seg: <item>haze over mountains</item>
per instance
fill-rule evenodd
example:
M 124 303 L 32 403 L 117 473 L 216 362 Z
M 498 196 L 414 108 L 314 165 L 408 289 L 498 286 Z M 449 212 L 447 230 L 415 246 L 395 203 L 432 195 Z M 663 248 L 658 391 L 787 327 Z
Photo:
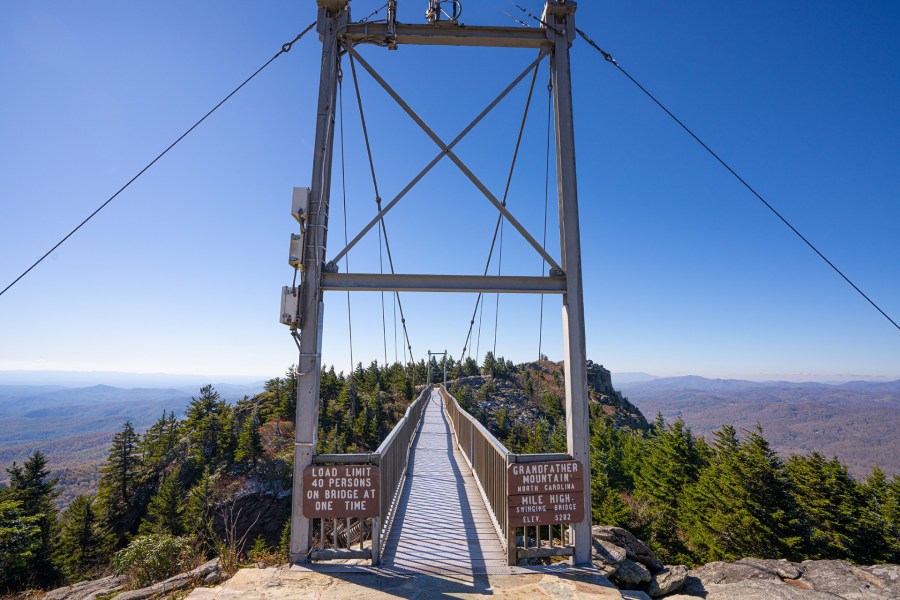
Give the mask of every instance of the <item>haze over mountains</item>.
M 97 468 L 105 458 L 113 435 L 122 428 L 124 422 L 130 420 L 138 431 L 142 431 L 162 415 L 163 411 L 173 411 L 178 417 L 203 384 L 167 387 L 120 388 L 107 385 L 92 385 L 85 387 L 66 387 L 62 385 L 0 385 L 0 482 L 6 482 L 6 469 L 14 461 L 21 463 L 36 448 L 44 452 L 54 473 L 60 476 L 64 494 L 60 501 L 65 502 L 78 493 L 88 493 L 94 490 L 98 477 Z M 213 385 L 224 398 L 233 401 L 262 392 L 263 381 L 246 384 L 221 383 Z M 57 373 L 47 378 L 54 381 L 66 380 Z M 9 372 L 0 375 L 0 381 L 8 380 Z M 129 374 L 108 374 L 123 378 Z
M 619 383 L 615 385 L 651 420 L 660 411 L 668 422 L 680 416 L 695 433 L 706 435 L 720 428 L 723 423 L 733 424 L 740 430 L 762 425 L 766 438 L 781 455 L 818 450 L 828 457 L 837 456 L 847 464 L 855 477 L 864 478 L 876 464 L 889 474 L 900 474 L 900 381 L 855 381 L 835 384 L 812 382 L 801 383 L 782 381 L 757 382 L 731 379 L 710 379 L 694 376 L 685 376 Z
M 623 392 L 652 421 L 659 410 L 668 421 L 681 416 L 696 434 L 709 435 L 725 422 L 747 430 L 761 423 L 768 441 L 785 457 L 790 453 L 817 450 L 846 462 L 856 478 L 864 478 L 876 464 L 890 474 L 900 474 L 900 380 L 834 383 L 773 381 L 761 382 L 730 379 L 710 379 L 694 376 L 660 378 L 646 373 L 623 373 L 612 375 L 613 386 Z M 200 376 L 155 374 L 0 371 L 0 483 L 6 480 L 5 468 L 15 461 L 21 462 L 37 447 L 47 455 L 52 469 L 62 477 L 63 501 L 78 493 L 91 492 L 99 475 L 96 470 L 106 456 L 109 442 L 127 419 L 141 432 L 168 410 L 179 416 L 189 401 L 209 380 Z M 232 401 L 261 392 L 265 383 L 262 378 L 216 377 L 214 387 L 225 398 Z

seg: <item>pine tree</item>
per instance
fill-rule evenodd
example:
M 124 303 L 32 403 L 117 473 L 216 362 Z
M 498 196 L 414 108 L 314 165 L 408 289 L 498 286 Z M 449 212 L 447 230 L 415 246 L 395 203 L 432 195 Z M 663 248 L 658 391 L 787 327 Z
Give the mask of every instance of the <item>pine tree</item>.
M 882 509 L 889 531 L 892 536 L 892 540 L 889 548 L 890 556 L 887 562 L 895 564 L 900 563 L 900 475 L 895 475 L 887 485 L 885 501 Z
M 856 521 L 858 517 L 857 484 L 850 475 L 848 469 L 836 459 L 828 460 L 819 451 L 803 456 L 791 456 L 785 465 L 794 483 L 794 495 L 808 522 L 806 536 L 806 557 L 813 559 L 845 559 L 851 557 Z
M 131 422 L 127 420 L 122 430 L 114 436 L 105 464 L 100 468 L 101 476 L 98 486 L 97 502 L 105 521 L 121 541 L 127 533 L 132 532 L 137 523 L 135 496 L 141 465 L 140 456 L 137 449 L 139 440 Z
M 859 511 L 852 547 L 853 559 L 860 563 L 869 564 L 891 562 L 895 557 L 899 531 L 892 524 L 885 508 L 890 506 L 891 502 L 889 485 L 885 473 L 876 466 L 863 484 L 858 485 Z
M 680 417 L 671 425 L 664 425 L 649 442 L 647 450 L 640 463 L 640 467 L 635 473 L 635 497 L 643 503 L 645 524 L 640 531 L 642 537 L 664 560 L 686 562 L 688 554 L 677 531 L 677 519 L 685 487 L 695 481 L 700 467 L 700 459 L 695 447 L 693 436 Z
M 35 450 L 19 468 L 15 463 L 6 471 L 9 475 L 9 488 L 3 495 L 8 499 L 20 503 L 20 509 L 24 517 L 37 517 L 36 522 L 40 530 L 40 544 L 23 573 L 24 579 L 40 585 L 45 585 L 56 582 L 59 574 L 52 562 L 53 542 L 57 526 L 57 510 L 52 502 L 60 493 L 55 489 L 59 478 L 50 478 L 50 473 L 47 467 L 47 461 L 41 450 Z
M 727 426 L 717 432 L 712 462 L 700 475 L 696 484 L 689 486 L 680 516 L 683 533 L 701 560 L 731 560 L 745 556 L 798 559 L 802 557 L 805 529 L 801 511 L 796 502 L 793 484 L 784 466 L 762 435 L 761 427 L 748 433 L 745 440 L 739 442 L 733 427 Z
M 241 463 L 250 462 L 252 467 L 255 468 L 258 458 L 263 454 L 263 447 L 260 432 L 259 430 L 262 424 L 257 410 L 253 410 L 245 419 L 238 439 L 237 448 L 234 455 L 236 462 Z
M 108 560 L 115 542 L 114 536 L 102 523 L 94 508 L 92 498 L 87 496 L 77 496 L 70 504 L 61 516 L 61 530 L 55 553 L 56 560 L 69 582 L 73 583 L 87 579 L 100 573 Z
M 150 426 L 138 442 L 136 452 L 141 458 L 141 464 L 139 470 L 137 489 L 134 495 L 139 498 L 138 503 L 146 502 L 149 497 L 156 488 L 166 468 L 177 456 L 180 429 L 179 424 L 173 412 L 163 411 L 162 415 L 154 424 Z
M 212 530 L 212 495 L 209 470 L 207 468 L 200 479 L 188 493 L 183 514 L 182 528 L 184 532 L 195 537 L 199 543 L 207 548 L 211 548 L 213 543 Z
M 185 412 L 185 425 L 190 441 L 190 456 L 197 464 L 217 466 L 222 463 L 229 463 L 232 457 L 227 455 L 228 448 L 223 448 L 223 441 L 226 446 L 232 441 L 228 434 L 231 427 L 231 411 L 226 403 L 210 385 L 201 388 L 199 397 L 192 399 Z
M 29 516 L 22 508 L 22 503 L 8 498 L 5 492 L 0 500 L 0 593 L 15 590 L 27 582 L 42 544 L 40 516 Z
M 184 515 L 183 490 L 180 480 L 180 470 L 176 469 L 164 478 L 156 493 L 151 499 L 148 506 L 146 520 L 141 526 L 141 533 L 169 534 L 177 537 L 184 533 L 183 513 Z

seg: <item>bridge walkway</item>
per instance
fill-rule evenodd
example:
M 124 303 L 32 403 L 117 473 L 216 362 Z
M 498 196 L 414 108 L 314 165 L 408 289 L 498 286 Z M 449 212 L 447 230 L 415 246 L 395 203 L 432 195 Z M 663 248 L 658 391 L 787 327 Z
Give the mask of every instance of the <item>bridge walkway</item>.
M 382 562 L 384 567 L 407 571 L 470 574 L 498 574 L 512 572 L 506 563 L 506 555 L 471 471 L 455 443 L 449 423 L 443 409 L 439 390 L 435 387 L 424 410 L 421 426 L 410 452 L 407 476 L 390 530 L 385 541 Z

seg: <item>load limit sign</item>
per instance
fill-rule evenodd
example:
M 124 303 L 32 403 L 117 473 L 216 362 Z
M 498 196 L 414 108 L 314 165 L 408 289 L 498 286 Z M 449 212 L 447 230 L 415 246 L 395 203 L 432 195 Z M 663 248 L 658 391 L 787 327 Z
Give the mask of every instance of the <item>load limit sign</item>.
M 380 471 L 378 467 L 367 465 L 352 465 L 322 466 L 314 465 L 306 468 L 303 473 L 303 491 L 302 514 L 308 518 L 363 518 L 379 516 L 380 511 Z

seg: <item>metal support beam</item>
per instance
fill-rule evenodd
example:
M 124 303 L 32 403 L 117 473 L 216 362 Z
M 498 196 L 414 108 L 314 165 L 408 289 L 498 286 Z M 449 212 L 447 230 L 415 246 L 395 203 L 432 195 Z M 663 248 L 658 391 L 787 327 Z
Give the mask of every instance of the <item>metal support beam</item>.
M 528 48 L 540 48 L 551 44 L 541 28 L 448 25 L 396 24 L 392 31 L 386 23 L 353 23 L 348 26 L 342 37 L 354 44 L 363 43 L 425 45 L 501 47 Z
M 591 560 L 591 500 L 589 438 L 589 398 L 587 388 L 586 355 L 579 219 L 578 209 L 574 131 L 569 48 L 575 33 L 574 6 L 571 11 L 545 11 L 544 18 L 553 27 L 545 29 L 546 35 L 554 44 L 551 66 L 553 82 L 556 135 L 556 150 L 559 208 L 561 258 L 566 280 L 566 292 L 563 296 L 562 314 L 566 420 L 568 453 L 583 465 L 585 516 L 581 522 L 573 524 L 572 537 L 575 547 L 573 564 L 588 564 Z
M 349 18 L 349 9 L 344 8 L 346 3 L 333 0 L 323 4 L 319 11 L 317 30 L 323 43 L 310 200 L 302 261 L 304 266 L 301 296 L 300 354 L 298 364 L 297 397 L 290 549 L 291 563 L 306 562 L 311 540 L 311 521 L 302 515 L 303 484 L 302 471 L 312 463 L 317 443 L 323 316 L 324 305 L 319 283 L 326 249 L 332 165 L 336 95 L 339 65 L 337 35 Z
M 323 273 L 321 283 L 321 289 L 329 291 L 374 291 L 419 292 L 500 293 L 561 294 L 566 291 L 566 280 L 562 277 L 508 276 L 439 275 L 403 274 L 363 274 Z
M 547 54 L 543 53 L 525 69 L 474 119 L 448 144 L 447 148 L 443 150 L 402 189 L 400 193 L 389 202 L 385 206 L 347 245 L 330 260 L 329 267 L 336 266 L 345 255 L 376 225 L 381 222 L 386 214 L 439 162 L 446 156 L 449 151 L 463 139 L 504 99 Z
M 562 268 L 557 263 L 523 226 L 493 194 L 487 187 L 409 105 L 380 75 L 357 51 L 350 46 L 346 46 L 347 50 L 360 64 L 382 87 L 424 132 L 481 192 L 549 265 L 553 271 L 562 273 Z M 543 58 L 544 52 L 539 53 L 538 61 Z

